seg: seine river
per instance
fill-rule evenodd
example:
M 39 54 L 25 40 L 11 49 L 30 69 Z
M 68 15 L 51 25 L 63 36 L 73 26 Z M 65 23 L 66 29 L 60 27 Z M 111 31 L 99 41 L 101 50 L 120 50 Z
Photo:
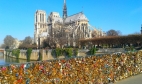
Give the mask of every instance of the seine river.
M 8 58 L 10 57 L 5 56 L 5 59 L 2 53 L 0 53 L 0 65 L 5 65 L 13 63 L 24 63 L 28 61 L 24 60 L 12 58 Z

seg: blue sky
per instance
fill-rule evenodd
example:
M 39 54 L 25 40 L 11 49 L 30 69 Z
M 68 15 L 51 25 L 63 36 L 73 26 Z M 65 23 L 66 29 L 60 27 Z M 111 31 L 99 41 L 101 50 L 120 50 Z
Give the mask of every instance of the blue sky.
M 139 32 L 140 34 L 140 29 L 142 22 L 142 0 L 68 0 L 66 1 L 67 3 L 68 15 L 70 15 L 83 11 L 87 18 L 89 19 L 89 23 L 93 26 L 97 28 L 101 28 L 105 32 L 111 29 L 117 30 L 121 31 L 122 35 L 133 34 L 131 33 Z M 60 14 L 60 16 L 62 16 L 63 0 L 0 0 L 0 44 L 2 44 L 4 39 L 6 35 L 10 35 L 17 39 L 22 40 L 27 36 L 29 36 L 33 37 L 34 35 L 34 15 L 37 9 L 38 10 L 45 10 L 48 16 L 50 13 L 51 12 L 59 12 Z

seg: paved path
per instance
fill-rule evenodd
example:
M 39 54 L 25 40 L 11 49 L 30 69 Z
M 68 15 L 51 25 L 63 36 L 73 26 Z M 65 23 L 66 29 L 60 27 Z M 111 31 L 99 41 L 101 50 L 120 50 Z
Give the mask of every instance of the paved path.
M 115 83 L 113 84 L 142 84 L 142 74 L 134 76 L 124 79 L 123 79 L 119 81 L 118 81 Z

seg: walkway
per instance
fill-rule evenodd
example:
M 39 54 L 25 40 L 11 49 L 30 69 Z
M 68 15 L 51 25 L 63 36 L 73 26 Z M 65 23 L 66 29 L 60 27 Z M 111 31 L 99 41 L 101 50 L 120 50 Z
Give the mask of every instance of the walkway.
M 119 81 L 113 84 L 142 84 L 142 74 L 134 76 L 133 76 Z

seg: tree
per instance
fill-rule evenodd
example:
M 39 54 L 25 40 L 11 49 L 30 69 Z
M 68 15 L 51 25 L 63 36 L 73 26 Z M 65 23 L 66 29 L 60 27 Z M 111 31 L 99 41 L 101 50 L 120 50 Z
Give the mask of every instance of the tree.
M 25 37 L 25 38 L 23 42 L 23 44 L 32 44 L 32 38 L 29 36 Z
M 122 32 L 118 31 L 112 29 L 108 31 L 107 30 L 107 34 L 106 32 L 107 36 L 118 36 L 122 34 L 120 33 Z
M 5 44 L 1 44 L 0 48 L 5 48 L 7 46 Z
M 122 32 L 118 30 L 117 31 L 119 37 L 121 35 L 122 37 Z
M 36 44 L 32 44 L 32 38 L 29 36 L 25 37 L 26 38 L 22 41 L 24 42 L 18 47 L 21 49 L 25 48 L 24 49 L 32 48 L 36 49 L 37 47 L 37 45 Z
M 10 35 L 7 35 L 4 39 L 4 43 L 6 47 L 11 47 L 14 43 L 15 39 Z
M 139 32 L 135 32 L 132 34 L 128 34 L 131 35 L 140 35 L 140 33 Z
M 42 44 L 43 48 L 48 48 L 46 47 L 51 48 L 50 44 L 49 46 L 49 39 L 45 39 Z

